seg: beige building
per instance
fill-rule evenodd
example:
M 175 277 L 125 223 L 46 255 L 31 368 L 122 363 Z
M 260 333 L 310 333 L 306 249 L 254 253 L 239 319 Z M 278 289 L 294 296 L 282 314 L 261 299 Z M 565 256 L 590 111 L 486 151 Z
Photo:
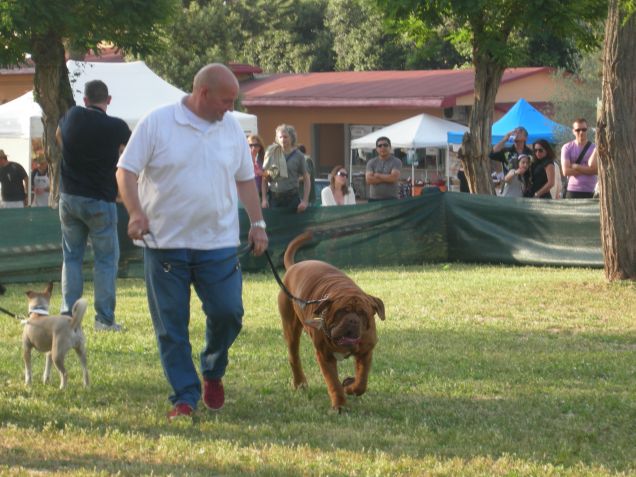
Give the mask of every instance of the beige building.
M 474 70 L 428 70 L 420 71 L 333 72 L 298 74 L 278 74 L 242 83 L 242 105 L 251 113 L 257 115 L 259 132 L 267 144 L 273 142 L 275 126 L 286 122 L 296 127 L 299 143 L 305 144 L 308 152 L 315 160 L 318 172 L 324 175 L 336 164 L 349 164 L 349 145 L 351 140 L 364 135 L 376 129 L 419 114 L 424 113 L 466 124 L 474 99 Z M 555 89 L 555 82 L 552 69 L 546 67 L 508 68 L 503 76 L 497 96 L 494 120 L 502 116 L 519 98 L 524 98 L 539 110 L 546 111 Z

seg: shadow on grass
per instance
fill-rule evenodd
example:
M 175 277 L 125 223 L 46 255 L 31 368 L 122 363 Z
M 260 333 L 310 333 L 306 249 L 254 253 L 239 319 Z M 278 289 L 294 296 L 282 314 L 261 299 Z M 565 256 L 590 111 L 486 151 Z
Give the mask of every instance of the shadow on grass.
M 17 475 L 18 470 L 27 472 L 28 475 L 37 474 L 51 474 L 53 468 L 55 475 L 89 475 L 106 472 L 111 475 L 129 475 L 133 476 L 146 475 L 169 475 L 173 476 L 186 475 L 231 476 L 254 475 L 253 470 L 243 468 L 240 464 L 216 466 L 203 463 L 196 464 L 190 463 L 160 463 L 146 461 L 142 459 L 128 460 L 115 457 L 111 458 L 105 458 L 101 455 L 88 453 L 80 456 L 69 452 L 56 459 L 52 459 L 46 454 L 35 449 L 27 451 L 25 450 L 13 451 L 9 454 L 0 454 L 0 471 L 4 465 Z M 260 475 L 293 475 L 286 471 L 282 472 L 272 466 L 263 463 L 259 468 Z M 179 460 L 177 456 L 173 456 L 173 460 Z
M 60 393 L 53 388 L 26 391 L 14 378 L 4 390 L 0 414 L 2 423 L 20 428 L 41 429 L 56 415 L 57 426 L 71 425 L 90 434 L 116 430 L 122 433 L 139 433 L 150 439 L 171 435 L 197 446 L 218 439 L 246 448 L 293 447 L 302 446 L 326 453 L 339 449 L 361 454 L 375 448 L 397 459 L 406 456 L 417 460 L 431 455 L 441 459 L 513 456 L 520 459 L 567 467 L 581 464 L 617 471 L 634 470 L 636 425 L 635 336 L 534 332 L 509 332 L 488 328 L 463 331 L 409 329 L 381 331 L 368 391 L 363 397 L 349 399 L 348 411 L 338 416 L 329 410 L 329 399 L 308 339 L 303 337 L 302 356 L 309 383 L 307 391 L 291 391 L 285 344 L 274 326 L 246 332 L 234 346 L 226 380 L 227 405 L 219 414 L 200 410 L 191 426 L 175 426 L 165 422 L 167 388 L 155 354 L 134 363 L 134 352 L 122 352 L 121 360 L 129 364 L 126 372 L 110 370 L 98 378 L 96 389 Z M 111 462 L 98 456 L 59 458 L 61 467 L 119 470 L 133 474 L 144 466 L 136 462 Z M 20 457 L 24 469 L 39 469 L 44 458 L 36 453 Z M 156 464 L 155 472 L 179 474 L 179 464 Z M 352 360 L 341 364 L 341 378 L 352 372 Z M 239 466 L 222 472 L 249 472 Z M 13 398 L 13 405 L 7 405 L 7 397 Z M 267 473 L 277 475 L 273 466 Z M 204 466 L 201 473 L 212 470 Z

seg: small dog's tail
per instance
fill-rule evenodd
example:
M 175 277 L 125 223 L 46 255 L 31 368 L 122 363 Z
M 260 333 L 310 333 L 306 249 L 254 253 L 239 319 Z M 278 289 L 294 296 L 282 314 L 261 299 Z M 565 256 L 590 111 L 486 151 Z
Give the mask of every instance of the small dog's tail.
M 292 240 L 289 245 L 288 245 L 284 255 L 284 263 L 285 269 L 289 269 L 295 262 L 294 258 L 296 252 L 300 247 L 303 244 L 309 241 L 313 238 L 313 233 L 308 230 L 303 233 Z
M 81 324 L 83 318 L 87 309 L 87 300 L 83 298 L 79 298 L 73 306 L 72 311 L 71 326 L 74 330 L 78 328 Z

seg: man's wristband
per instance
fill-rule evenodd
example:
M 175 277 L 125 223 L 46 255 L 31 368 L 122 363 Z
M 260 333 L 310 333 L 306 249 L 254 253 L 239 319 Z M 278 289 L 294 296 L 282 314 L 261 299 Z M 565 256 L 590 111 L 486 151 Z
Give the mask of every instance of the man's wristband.
M 256 227 L 261 228 L 264 230 L 266 230 L 266 223 L 263 219 L 250 223 L 250 228 L 252 228 Z

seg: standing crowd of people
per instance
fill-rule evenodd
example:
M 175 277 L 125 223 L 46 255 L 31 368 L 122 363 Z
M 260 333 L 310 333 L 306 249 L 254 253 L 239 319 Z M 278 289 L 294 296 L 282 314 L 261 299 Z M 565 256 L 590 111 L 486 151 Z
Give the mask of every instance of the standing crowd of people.
M 509 132 L 494 146 L 488 158 L 501 164 L 500 179 L 502 183 L 500 196 L 509 197 L 523 197 L 547 199 L 566 198 L 571 199 L 592 198 L 598 196 L 597 159 L 595 144 L 588 140 L 588 126 L 585 118 L 578 118 L 573 122 L 572 131 L 575 138 L 561 147 L 560 166 L 556 161 L 556 155 L 550 142 L 545 139 L 536 139 L 531 146 L 527 146 L 528 132 L 524 127 L 520 126 Z M 470 192 L 462 166 L 458 173 L 461 192 Z M 566 183 L 561 183 L 563 177 Z M 513 143 L 506 147 L 509 142 Z
M 0 149 L 0 187 L 1 191 L 0 200 L 0 208 L 21 208 L 30 206 L 35 207 L 44 207 L 49 206 L 50 180 L 48 164 L 43 157 L 35 159 L 33 162 L 34 167 L 31 175 L 31 195 L 29 198 L 29 177 L 23 166 L 16 162 L 9 161 L 7 155 L 4 150 Z

